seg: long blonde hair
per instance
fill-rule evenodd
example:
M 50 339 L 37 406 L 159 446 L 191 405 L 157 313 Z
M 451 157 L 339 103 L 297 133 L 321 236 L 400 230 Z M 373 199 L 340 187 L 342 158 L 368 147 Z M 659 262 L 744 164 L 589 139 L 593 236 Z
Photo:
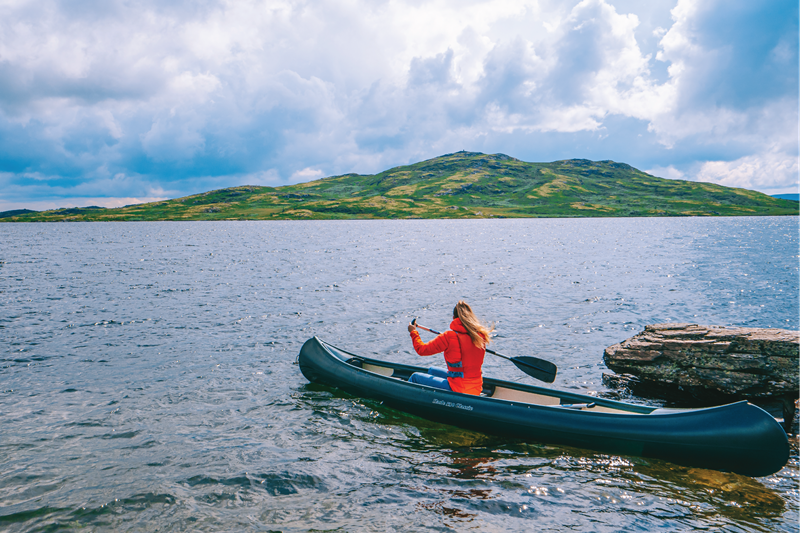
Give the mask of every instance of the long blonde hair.
M 490 333 L 494 330 L 494 325 L 487 326 L 481 323 L 467 303 L 460 299 L 454 308 L 453 313 L 453 318 L 459 318 L 462 324 L 465 328 L 475 346 L 479 348 L 484 349 L 491 341 Z

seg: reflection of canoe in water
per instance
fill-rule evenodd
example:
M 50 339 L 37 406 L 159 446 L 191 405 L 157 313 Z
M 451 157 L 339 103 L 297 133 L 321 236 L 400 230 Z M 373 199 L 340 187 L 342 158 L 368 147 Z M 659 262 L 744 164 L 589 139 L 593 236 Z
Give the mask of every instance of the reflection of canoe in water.
M 697 409 L 665 409 L 624 403 L 585 395 L 510 382 L 484 378 L 484 394 L 477 397 L 407 382 L 410 373 L 427 370 L 421 367 L 386 362 L 358 356 L 334 347 L 314 337 L 304 344 L 299 355 L 299 363 L 302 373 L 309 381 L 333 386 L 359 397 L 375 399 L 395 408 L 432 420 L 490 434 L 579 447 L 608 453 L 658 458 L 685 465 L 734 472 L 751 476 L 765 476 L 780 470 L 789 459 L 788 436 L 773 417 L 758 407 L 744 401 L 716 407 Z

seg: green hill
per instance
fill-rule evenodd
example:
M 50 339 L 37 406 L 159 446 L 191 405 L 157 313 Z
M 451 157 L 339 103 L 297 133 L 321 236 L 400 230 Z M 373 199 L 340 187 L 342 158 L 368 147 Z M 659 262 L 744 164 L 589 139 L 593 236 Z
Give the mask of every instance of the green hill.
M 411 165 L 394 168 L 375 175 L 346 174 L 295 185 L 279 187 L 239 186 L 166 201 L 115 208 L 75 208 L 1 216 L 3 221 L 194 220 L 264 220 L 297 219 L 416 218 L 561 217 L 696 216 L 722 216 L 799 215 L 797 202 L 775 198 L 758 192 L 704 183 L 657 178 L 622 163 L 576 159 L 546 163 L 527 163 L 505 155 L 458 152 Z

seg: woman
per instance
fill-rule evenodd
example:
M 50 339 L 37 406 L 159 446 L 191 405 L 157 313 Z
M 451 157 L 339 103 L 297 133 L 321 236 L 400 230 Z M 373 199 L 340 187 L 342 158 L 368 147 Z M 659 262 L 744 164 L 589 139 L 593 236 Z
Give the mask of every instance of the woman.
M 453 311 L 453 320 L 450 325 L 450 331 L 444 332 L 428 343 L 423 343 L 414 325 L 409 324 L 408 329 L 410 333 L 415 351 L 423 357 L 443 352 L 447 367 L 447 371 L 434 367 L 430 368 L 428 374 L 420 373 L 413 373 L 408 381 L 468 394 L 479 395 L 482 390 L 482 374 L 481 369 L 485 354 L 485 347 L 490 341 L 490 334 L 493 329 L 485 326 L 479 321 L 468 304 L 459 300 Z

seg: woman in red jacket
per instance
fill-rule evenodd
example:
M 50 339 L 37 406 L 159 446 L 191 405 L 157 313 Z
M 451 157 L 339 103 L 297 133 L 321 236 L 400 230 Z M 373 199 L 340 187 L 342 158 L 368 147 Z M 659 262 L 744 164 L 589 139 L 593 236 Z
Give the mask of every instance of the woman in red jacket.
M 485 326 L 479 321 L 468 304 L 460 300 L 453 310 L 453 320 L 450 325 L 450 330 L 439 335 L 428 343 L 423 343 L 415 327 L 410 323 L 408 327 L 415 351 L 423 357 L 443 352 L 447 367 L 447 371 L 434 367 L 430 368 L 427 374 L 421 373 L 413 373 L 408 381 L 468 394 L 479 395 L 482 390 L 482 374 L 481 369 L 484 358 L 486 345 L 490 342 L 490 334 L 493 329 Z

